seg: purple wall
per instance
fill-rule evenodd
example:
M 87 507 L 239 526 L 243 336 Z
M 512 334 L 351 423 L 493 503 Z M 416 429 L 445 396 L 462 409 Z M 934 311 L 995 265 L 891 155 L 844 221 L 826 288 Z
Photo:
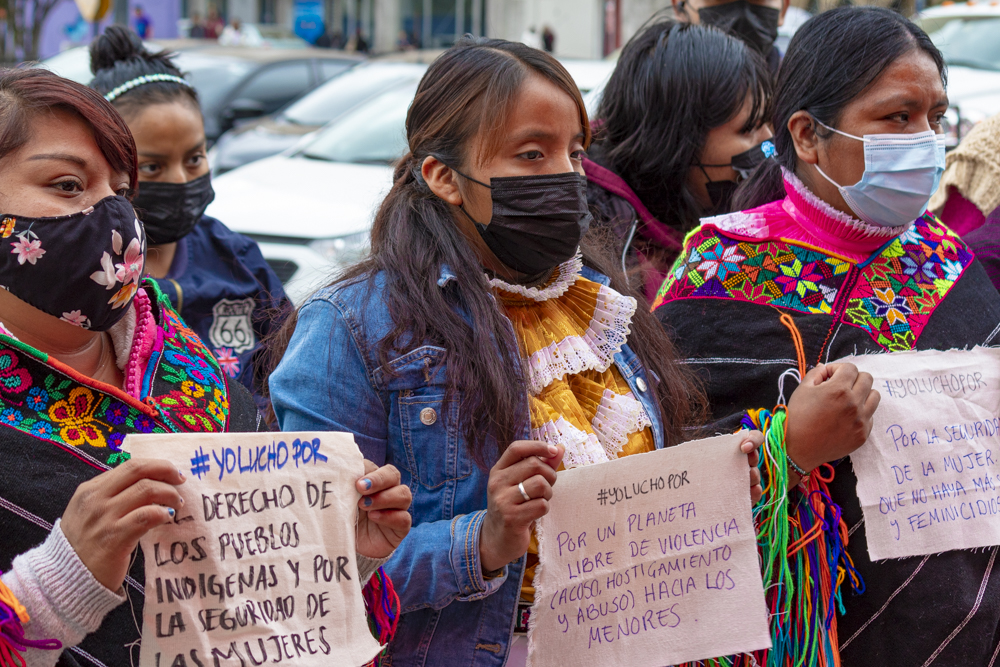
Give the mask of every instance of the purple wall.
M 93 35 L 93 25 L 88 23 L 79 24 L 80 14 L 73 0 L 63 0 L 50 13 L 43 28 L 41 41 L 40 58 L 44 59 L 70 47 L 89 44 Z M 181 0 L 129 0 L 129 25 L 134 28 L 134 17 L 133 8 L 137 5 L 141 6 L 144 12 L 152 21 L 154 38 L 177 38 L 177 22 L 181 17 Z M 101 30 L 112 23 L 113 8 L 99 25 Z

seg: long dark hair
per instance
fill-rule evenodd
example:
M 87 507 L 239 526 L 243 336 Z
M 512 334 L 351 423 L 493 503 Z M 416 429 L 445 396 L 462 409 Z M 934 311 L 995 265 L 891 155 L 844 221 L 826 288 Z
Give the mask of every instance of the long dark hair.
M 777 157 L 765 161 L 737 191 L 734 201 L 737 210 L 744 210 L 785 198 L 781 167 L 796 172 L 797 158 L 788 123 L 794 113 L 803 109 L 827 126 L 836 128 L 843 108 L 861 94 L 898 58 L 916 49 L 923 51 L 933 60 L 944 82 L 946 78 L 945 62 L 942 55 L 922 29 L 891 9 L 867 7 L 841 7 L 822 13 L 803 24 L 792 39 L 779 71 L 772 120 Z M 830 134 L 824 130 L 819 136 L 824 138 Z
M 138 35 L 125 26 L 112 25 L 90 45 L 91 69 L 94 77 L 89 85 L 103 95 L 128 82 L 145 75 L 164 74 L 183 77 L 182 73 L 172 61 L 176 54 L 166 51 L 155 53 L 149 52 Z M 122 115 L 129 117 L 141 108 L 154 104 L 170 103 L 180 101 L 187 103 L 200 110 L 197 93 L 191 86 L 169 81 L 156 81 L 137 86 L 120 95 L 112 102 Z
M 115 171 L 129 174 L 130 188 L 137 187 L 137 163 L 136 148 L 131 132 L 117 111 L 99 94 L 93 90 L 43 69 L 5 69 L 0 72 L 0 159 L 8 156 L 26 144 L 31 138 L 31 121 L 35 115 L 54 109 L 66 111 L 79 117 L 92 129 L 95 141 L 107 161 Z
M 520 88 L 528 75 L 540 75 L 574 98 L 589 143 L 589 124 L 581 96 L 569 73 L 550 55 L 519 43 L 466 37 L 435 60 L 421 81 L 406 121 L 409 151 L 396 166 L 392 188 L 378 210 L 371 231 L 371 255 L 336 279 L 334 285 L 368 284 L 370 290 L 379 274 L 385 286 L 384 301 L 394 326 L 377 345 L 381 365 L 412 347 L 430 343 L 448 350 L 447 381 L 449 396 L 461 396 L 461 427 L 473 458 L 484 467 L 519 436 L 528 413 L 525 374 L 510 327 L 489 289 L 480 262 L 459 229 L 450 206 L 433 194 L 421 175 L 421 164 L 431 154 L 446 164 L 463 165 L 484 160 L 495 153 Z M 683 440 L 681 428 L 699 418 L 704 401 L 684 370 L 673 363 L 674 351 L 663 329 L 646 309 L 640 307 L 633 320 L 629 342 L 649 371 L 650 387 L 659 398 L 667 443 L 673 444 Z M 623 275 L 614 271 L 614 262 L 604 258 L 600 243 L 588 238 L 583 246 L 585 261 L 612 278 L 612 286 L 628 294 Z M 291 317 L 273 343 L 273 363 L 279 361 L 296 323 Z M 444 264 L 455 276 L 453 288 L 443 289 L 437 284 Z
M 768 119 L 772 77 L 761 57 L 741 41 L 714 28 L 655 17 L 627 43 L 604 92 L 597 114 L 600 122 L 595 159 L 622 177 L 660 221 L 685 231 L 696 226 L 705 212 L 686 184 L 690 168 L 698 162 L 710 130 L 730 121 L 741 111 L 749 95 L 751 108 L 744 131 L 758 128 Z

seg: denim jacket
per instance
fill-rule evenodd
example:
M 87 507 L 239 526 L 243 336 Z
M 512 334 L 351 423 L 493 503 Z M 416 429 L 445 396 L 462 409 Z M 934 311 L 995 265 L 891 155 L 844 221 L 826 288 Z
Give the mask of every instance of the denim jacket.
M 419 343 L 382 366 L 378 358 L 378 343 L 393 327 L 383 296 L 384 276 L 378 275 L 370 289 L 365 283 L 322 289 L 302 306 L 294 334 L 281 363 L 268 379 L 273 405 L 283 431 L 351 431 L 364 456 L 378 465 L 393 464 L 411 490 L 413 528 L 384 566 L 400 597 L 403 613 L 389 653 L 393 667 L 439 667 L 450 665 L 501 667 L 506 660 L 513 632 L 525 561 L 524 557 L 506 566 L 499 576 L 484 580 L 479 552 L 480 532 L 486 511 L 489 470 L 480 469 L 470 458 L 460 427 L 459 401 L 445 401 L 447 349 Z M 639 359 L 626 344 L 615 357 L 615 364 L 650 416 L 657 449 L 664 447 L 662 423 Z M 437 285 L 446 291 L 456 278 L 444 267 Z M 584 277 L 607 285 L 608 278 L 584 267 Z M 531 424 L 525 408 L 521 438 L 528 439 Z

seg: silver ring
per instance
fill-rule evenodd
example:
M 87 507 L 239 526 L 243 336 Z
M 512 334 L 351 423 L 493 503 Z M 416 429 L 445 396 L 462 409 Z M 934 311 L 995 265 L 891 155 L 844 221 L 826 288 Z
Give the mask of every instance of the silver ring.
M 518 484 L 518 488 L 522 496 L 526 502 L 531 501 L 531 497 L 527 494 L 523 485 L 523 482 L 522 482 Z

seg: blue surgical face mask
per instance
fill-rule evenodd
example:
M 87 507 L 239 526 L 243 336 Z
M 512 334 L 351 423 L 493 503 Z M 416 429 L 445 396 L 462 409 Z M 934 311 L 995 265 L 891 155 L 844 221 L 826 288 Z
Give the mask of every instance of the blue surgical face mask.
M 837 188 L 852 211 L 863 221 L 881 227 L 901 227 L 912 222 L 924 213 L 931 196 L 936 191 L 945 167 L 945 136 L 931 131 L 909 134 L 876 134 L 859 137 L 845 133 L 816 121 L 825 128 L 844 136 L 864 142 L 865 171 L 860 181 L 854 185 L 844 186 L 835 182 L 817 166 L 819 173 Z

